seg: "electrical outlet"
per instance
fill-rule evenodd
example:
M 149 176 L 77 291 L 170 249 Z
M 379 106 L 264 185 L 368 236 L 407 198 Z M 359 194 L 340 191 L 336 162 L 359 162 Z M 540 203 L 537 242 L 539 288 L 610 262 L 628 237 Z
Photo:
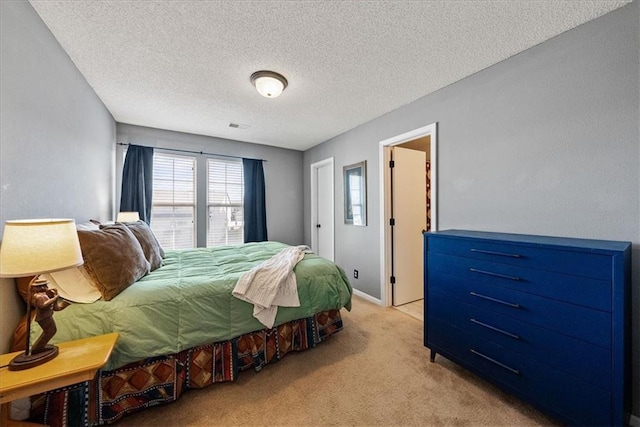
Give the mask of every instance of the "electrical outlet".
M 359 274 L 358 270 L 354 269 L 353 275 L 355 279 L 358 279 L 358 274 Z

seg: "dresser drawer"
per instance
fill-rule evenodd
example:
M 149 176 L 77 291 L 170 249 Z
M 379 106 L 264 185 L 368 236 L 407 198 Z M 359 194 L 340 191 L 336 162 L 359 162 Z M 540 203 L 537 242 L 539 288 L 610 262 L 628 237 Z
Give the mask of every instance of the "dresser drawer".
M 493 284 L 528 293 L 547 297 L 605 311 L 611 311 L 611 281 L 602 280 L 516 266 L 502 263 L 439 253 L 428 252 L 428 270 L 442 270 L 468 281 Z
M 572 424 L 597 425 L 611 425 L 611 393 L 598 387 L 500 346 L 441 321 L 433 318 L 433 340 L 438 344 L 433 347 L 440 353 L 463 365 L 473 368 L 479 373 L 527 398 L 535 397 L 536 403 L 554 411 Z
M 427 302 L 430 316 L 427 322 L 427 335 L 429 331 L 429 324 L 433 318 L 446 322 L 483 340 L 490 341 L 554 368 L 572 375 L 606 390 L 611 390 L 611 371 L 602 367 L 610 364 L 611 354 L 610 349 L 587 343 L 574 338 L 503 315 L 446 297 L 435 292 L 430 294 Z
M 490 240 L 457 238 L 448 236 L 444 237 L 434 235 L 429 238 L 428 251 L 470 258 L 480 260 L 493 261 L 506 264 L 539 269 L 605 280 L 611 280 L 611 256 L 587 251 L 575 251 L 570 248 L 563 249 L 539 247 L 515 243 L 495 242 Z
M 611 313 L 597 310 L 497 286 L 487 283 L 466 280 L 458 276 L 434 269 L 428 269 L 427 300 L 429 300 L 434 292 L 468 304 L 557 332 L 606 348 L 611 348 Z M 455 304 L 451 309 L 456 310 Z

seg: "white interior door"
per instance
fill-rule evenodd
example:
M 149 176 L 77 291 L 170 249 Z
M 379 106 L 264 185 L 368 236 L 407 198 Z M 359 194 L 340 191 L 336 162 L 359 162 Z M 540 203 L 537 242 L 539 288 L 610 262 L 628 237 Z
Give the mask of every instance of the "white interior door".
M 426 152 L 396 147 L 392 147 L 392 156 L 394 167 L 392 171 L 393 183 L 392 181 L 393 216 L 395 223 L 393 230 L 393 269 L 395 280 L 393 287 L 393 305 L 397 306 L 418 300 L 423 298 L 423 239 L 422 232 L 426 227 Z
M 328 159 L 324 161 L 312 164 L 312 248 L 316 254 L 329 260 L 334 261 L 334 180 L 333 159 Z

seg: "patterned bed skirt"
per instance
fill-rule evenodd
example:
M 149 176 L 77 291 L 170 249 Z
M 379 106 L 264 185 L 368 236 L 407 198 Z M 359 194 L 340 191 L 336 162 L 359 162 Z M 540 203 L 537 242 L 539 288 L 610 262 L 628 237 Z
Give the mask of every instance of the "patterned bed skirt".
M 275 327 L 254 332 L 226 341 L 191 348 L 175 354 L 145 359 L 111 371 L 99 371 L 94 380 L 55 390 L 32 399 L 32 420 L 52 426 L 89 426 L 113 423 L 127 414 L 149 407 L 176 401 L 187 388 L 202 388 L 218 382 L 234 381 L 238 372 L 251 368 L 258 371 L 267 364 L 276 362 L 292 351 L 302 351 L 315 346 L 326 338 L 342 329 L 340 310 L 328 310 L 304 319 L 295 320 Z

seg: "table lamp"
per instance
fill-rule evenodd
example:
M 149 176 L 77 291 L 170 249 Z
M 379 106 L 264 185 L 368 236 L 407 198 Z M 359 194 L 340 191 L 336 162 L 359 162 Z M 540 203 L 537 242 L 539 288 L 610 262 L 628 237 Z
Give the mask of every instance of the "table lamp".
M 119 212 L 117 216 L 116 222 L 126 223 L 127 222 L 135 222 L 139 220 L 139 213 L 137 212 Z
M 58 347 L 47 344 L 57 330 L 53 318 L 53 312 L 57 298 L 56 290 L 47 288 L 47 281 L 38 279 L 40 274 L 58 271 L 82 265 L 83 260 L 74 219 L 39 219 L 37 220 L 22 220 L 6 221 L 0 249 L 0 277 L 13 278 L 36 276 L 30 281 L 28 289 L 26 345 L 25 351 L 14 358 L 9 365 L 9 370 L 21 370 L 35 367 L 56 357 L 58 353 Z M 36 307 L 36 320 L 44 330 L 31 348 L 30 343 L 31 305 Z

